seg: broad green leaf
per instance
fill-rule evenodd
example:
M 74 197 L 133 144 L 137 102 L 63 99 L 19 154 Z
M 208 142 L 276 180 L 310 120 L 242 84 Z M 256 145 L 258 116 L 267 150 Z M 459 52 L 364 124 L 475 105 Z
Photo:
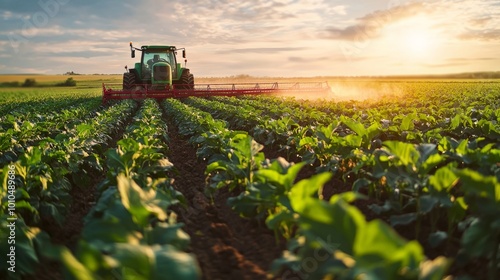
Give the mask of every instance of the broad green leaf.
M 435 173 L 435 174 L 430 176 L 429 181 L 432 187 L 430 192 L 444 192 L 448 193 L 458 182 L 458 176 L 453 171 L 450 166 L 444 166 L 446 167 L 439 168 Z
M 64 265 L 65 269 L 69 272 L 74 279 L 81 280 L 91 280 L 97 278 L 93 274 L 91 270 L 90 270 L 77 260 L 73 255 L 70 250 L 65 247 L 60 247 L 59 251 L 60 255 L 60 259 Z
M 419 157 L 419 153 L 418 152 L 412 144 L 396 141 L 386 141 L 382 144 L 389 149 L 389 151 L 394 155 L 401 161 L 403 165 L 407 166 L 412 165 L 410 166 L 415 166 Z
M 417 117 L 416 113 L 411 113 L 413 114 L 406 115 L 402 120 L 402 124 L 401 122 L 400 129 L 403 131 L 407 131 L 412 130 L 414 129 L 414 125 L 413 121 L 417 119 Z
M 341 122 L 345 124 L 348 128 L 355 132 L 357 135 L 362 136 L 366 134 L 366 128 L 360 123 L 350 118 L 343 116 L 340 117 Z
M 266 222 L 267 227 L 272 230 L 278 230 L 282 223 L 284 223 L 294 221 L 294 217 L 292 213 L 287 211 L 282 211 L 277 213 L 268 215 Z
M 201 278 L 201 272 L 198 267 L 198 264 L 195 257 L 189 254 L 175 250 L 172 246 L 155 247 L 154 250 L 155 261 L 152 272 L 152 279 L 163 279 L 167 276 L 172 279 L 187 280 L 195 280 Z
M 418 208 L 419 213 L 417 214 L 426 214 L 432 211 L 439 203 L 439 198 L 435 197 L 431 195 L 422 195 L 416 199 L 418 199 L 419 210 Z
M 390 218 L 390 223 L 392 226 L 401 225 L 407 225 L 413 222 L 417 219 L 417 213 L 407 213 L 409 214 L 396 215 L 392 215 Z
M 127 178 L 121 173 L 117 178 L 118 186 L 118 190 L 120 194 L 121 200 L 124 206 L 133 216 L 135 220 L 139 225 L 144 226 L 149 223 L 149 217 L 151 214 L 155 214 L 159 220 L 166 220 L 167 218 L 166 209 L 159 208 L 158 203 L 155 203 L 156 193 L 153 189 L 145 190 L 141 189 L 133 179 Z
M 289 196 L 292 206 L 296 212 L 301 212 L 305 210 L 306 206 L 306 200 L 311 197 L 321 189 L 325 183 L 331 179 L 332 175 L 331 173 L 323 173 L 312 176 L 311 178 L 302 180 L 293 186 L 290 192 Z
M 182 230 L 183 224 L 177 223 L 172 225 L 164 222 L 157 222 L 153 228 L 148 228 L 145 230 L 145 234 L 147 237 L 149 246 L 155 244 L 162 245 L 166 245 L 168 244 L 173 246 L 180 250 L 187 250 L 190 240 L 189 235 Z
M 82 235 L 83 239 L 89 242 L 100 241 L 108 243 L 119 242 L 134 244 L 138 244 L 143 237 L 137 228 L 132 228 L 126 223 L 114 216 L 108 214 L 104 214 L 103 218 L 97 219 L 92 219 L 88 222 L 86 224 L 83 230 Z
M 476 220 L 470 227 L 466 229 L 462 236 L 461 243 L 463 250 L 464 248 L 465 253 L 473 257 L 489 257 L 492 252 L 496 251 L 495 248 L 499 246 L 498 241 L 498 230 L 492 230 L 491 225 L 489 221 L 481 220 Z
M 148 246 L 122 243 L 117 243 L 109 246 L 106 250 L 108 254 L 119 262 L 122 273 L 123 279 L 154 279 L 152 269 L 155 262 L 155 255 L 152 247 Z
M 312 240 L 321 240 L 324 242 L 333 242 L 339 245 L 339 249 L 348 254 L 352 253 L 354 242 L 357 232 L 363 228 L 366 222 L 364 217 L 360 211 L 355 207 L 350 205 L 342 199 L 334 199 L 332 204 L 326 202 L 318 199 L 310 198 L 304 199 L 302 208 L 298 212 L 299 216 L 298 225 L 302 232 Z
M 443 231 L 438 231 L 430 234 L 429 235 L 428 240 L 429 244 L 432 248 L 436 248 L 438 246 L 444 241 L 449 238 L 448 233 Z
M 500 202 L 500 184 L 495 176 L 484 176 L 476 171 L 467 169 L 455 171 L 459 177 L 462 183 L 461 187 L 466 191 L 466 194 L 473 194 L 482 197 L 486 198 L 491 199 L 496 202 Z
M 424 260 L 425 256 L 422 248 L 417 241 L 412 241 L 408 242 L 398 235 L 391 227 L 379 220 L 373 220 L 358 232 L 354 246 L 354 257 L 356 261 L 356 270 L 360 273 L 366 273 L 373 276 L 382 277 L 377 279 L 396 279 L 402 268 L 413 270 L 418 268 L 420 262 Z

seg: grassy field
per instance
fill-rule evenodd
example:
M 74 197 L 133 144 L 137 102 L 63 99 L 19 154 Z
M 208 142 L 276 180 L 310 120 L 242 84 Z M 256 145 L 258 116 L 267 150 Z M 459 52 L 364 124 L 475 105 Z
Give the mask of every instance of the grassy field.
M 331 94 L 318 96 L 312 95 L 306 96 L 300 95 L 296 96 L 297 98 L 314 99 L 324 99 L 341 101 L 356 100 L 366 100 L 370 99 L 377 100 L 384 97 L 399 96 L 408 92 L 413 91 L 418 87 L 428 87 L 446 85 L 480 87 L 486 84 L 492 85 L 500 84 L 500 80 L 470 79 L 411 79 L 389 78 L 360 78 L 304 77 L 300 78 L 264 77 L 195 77 L 195 83 L 200 84 L 229 83 L 266 83 L 277 82 L 284 83 L 307 82 L 315 81 L 320 82 L 327 81 L 331 89 Z M 0 87 L 0 101 L 10 99 L 10 94 L 15 98 L 24 99 L 29 95 L 50 92 L 56 95 L 61 92 L 66 92 L 69 90 L 75 90 L 75 92 L 86 91 L 90 93 L 100 94 L 102 87 L 102 83 L 121 84 L 123 75 L 117 74 L 115 75 L 76 75 L 72 76 L 64 75 L 0 75 L 0 83 L 17 82 L 21 84 L 27 79 L 35 79 L 37 83 L 40 87 Z M 77 83 L 76 87 L 52 87 L 52 85 L 63 82 L 69 77 L 73 78 Z

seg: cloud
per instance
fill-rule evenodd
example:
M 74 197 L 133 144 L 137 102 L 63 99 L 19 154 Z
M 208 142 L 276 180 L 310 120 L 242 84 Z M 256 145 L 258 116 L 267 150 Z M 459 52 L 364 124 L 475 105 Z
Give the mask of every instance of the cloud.
M 315 61 L 327 61 L 332 59 L 329 57 L 318 57 L 316 58 L 304 57 L 290 56 L 292 57 L 288 57 L 288 61 L 293 62 L 303 63 L 307 63 Z
M 473 65 L 477 65 L 478 63 L 500 61 L 500 58 L 496 57 L 477 57 L 473 58 L 459 57 L 452 57 L 454 58 L 449 58 L 442 61 L 442 63 L 431 63 L 423 64 L 424 66 L 432 68 L 454 67 L 459 66 Z
M 495 29 L 491 30 L 474 30 L 465 32 L 460 35 L 459 38 L 465 40 L 472 40 L 493 41 L 500 41 L 500 29 Z
M 412 17 L 419 14 L 428 12 L 427 5 L 423 2 L 414 2 L 407 4 L 393 7 L 383 10 L 379 10 L 368 14 L 362 17 L 357 19 L 357 23 L 343 28 L 333 27 L 326 28 L 326 37 L 332 39 L 338 40 L 357 41 L 361 39 L 372 39 L 378 37 L 381 29 L 390 24 L 409 17 Z
M 460 40 L 489 41 L 495 41 L 500 40 L 500 9 L 500 2 L 493 0 L 441 0 L 435 2 L 434 7 L 436 11 L 447 16 L 438 17 L 438 13 L 436 13 L 436 22 L 440 22 L 440 27 L 449 34 L 453 34 L 455 38 Z
M 500 58 L 496 57 L 488 57 L 470 58 L 461 58 L 457 57 L 455 58 L 451 58 L 446 61 L 458 62 L 462 62 L 481 61 L 489 61 L 500 60 Z
M 301 51 L 306 49 L 307 48 L 299 47 L 264 47 L 262 48 L 247 48 L 235 49 L 224 51 L 227 53 L 276 53 L 294 51 Z
M 325 38 L 336 40 L 351 41 L 361 41 L 378 38 L 383 34 L 382 30 L 388 26 L 407 19 L 414 18 L 420 15 L 424 16 L 429 22 L 434 22 L 436 29 L 440 29 L 443 33 L 452 34 L 455 38 L 465 40 L 480 40 L 484 41 L 499 40 L 500 27 L 500 2 L 493 0 L 432 0 L 428 1 L 414 1 L 385 9 L 372 12 L 358 18 L 353 22 L 343 27 L 331 26 L 325 29 L 321 34 Z

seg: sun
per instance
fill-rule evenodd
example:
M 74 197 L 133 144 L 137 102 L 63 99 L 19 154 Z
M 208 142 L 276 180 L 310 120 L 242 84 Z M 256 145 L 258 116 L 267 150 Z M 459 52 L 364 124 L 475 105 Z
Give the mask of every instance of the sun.
M 404 35 L 402 45 L 403 43 L 403 48 L 407 48 L 408 53 L 419 55 L 425 55 L 429 54 L 432 50 L 433 42 L 434 39 L 431 32 L 427 30 L 419 28 L 415 30 L 410 30 Z
M 439 48 L 440 41 L 439 34 L 435 27 L 435 23 L 430 19 L 423 16 L 418 16 L 394 24 L 388 27 L 385 31 L 385 41 L 391 51 L 391 55 L 403 58 L 407 61 L 420 61 L 432 59 L 436 56 L 437 49 Z

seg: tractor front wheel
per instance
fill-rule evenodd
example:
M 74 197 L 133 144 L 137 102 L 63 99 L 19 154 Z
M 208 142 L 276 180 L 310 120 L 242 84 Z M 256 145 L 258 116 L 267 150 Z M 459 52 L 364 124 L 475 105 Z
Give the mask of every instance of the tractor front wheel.
M 124 73 L 123 76 L 123 90 L 130 90 L 134 89 L 136 82 L 135 74 L 133 73 Z

